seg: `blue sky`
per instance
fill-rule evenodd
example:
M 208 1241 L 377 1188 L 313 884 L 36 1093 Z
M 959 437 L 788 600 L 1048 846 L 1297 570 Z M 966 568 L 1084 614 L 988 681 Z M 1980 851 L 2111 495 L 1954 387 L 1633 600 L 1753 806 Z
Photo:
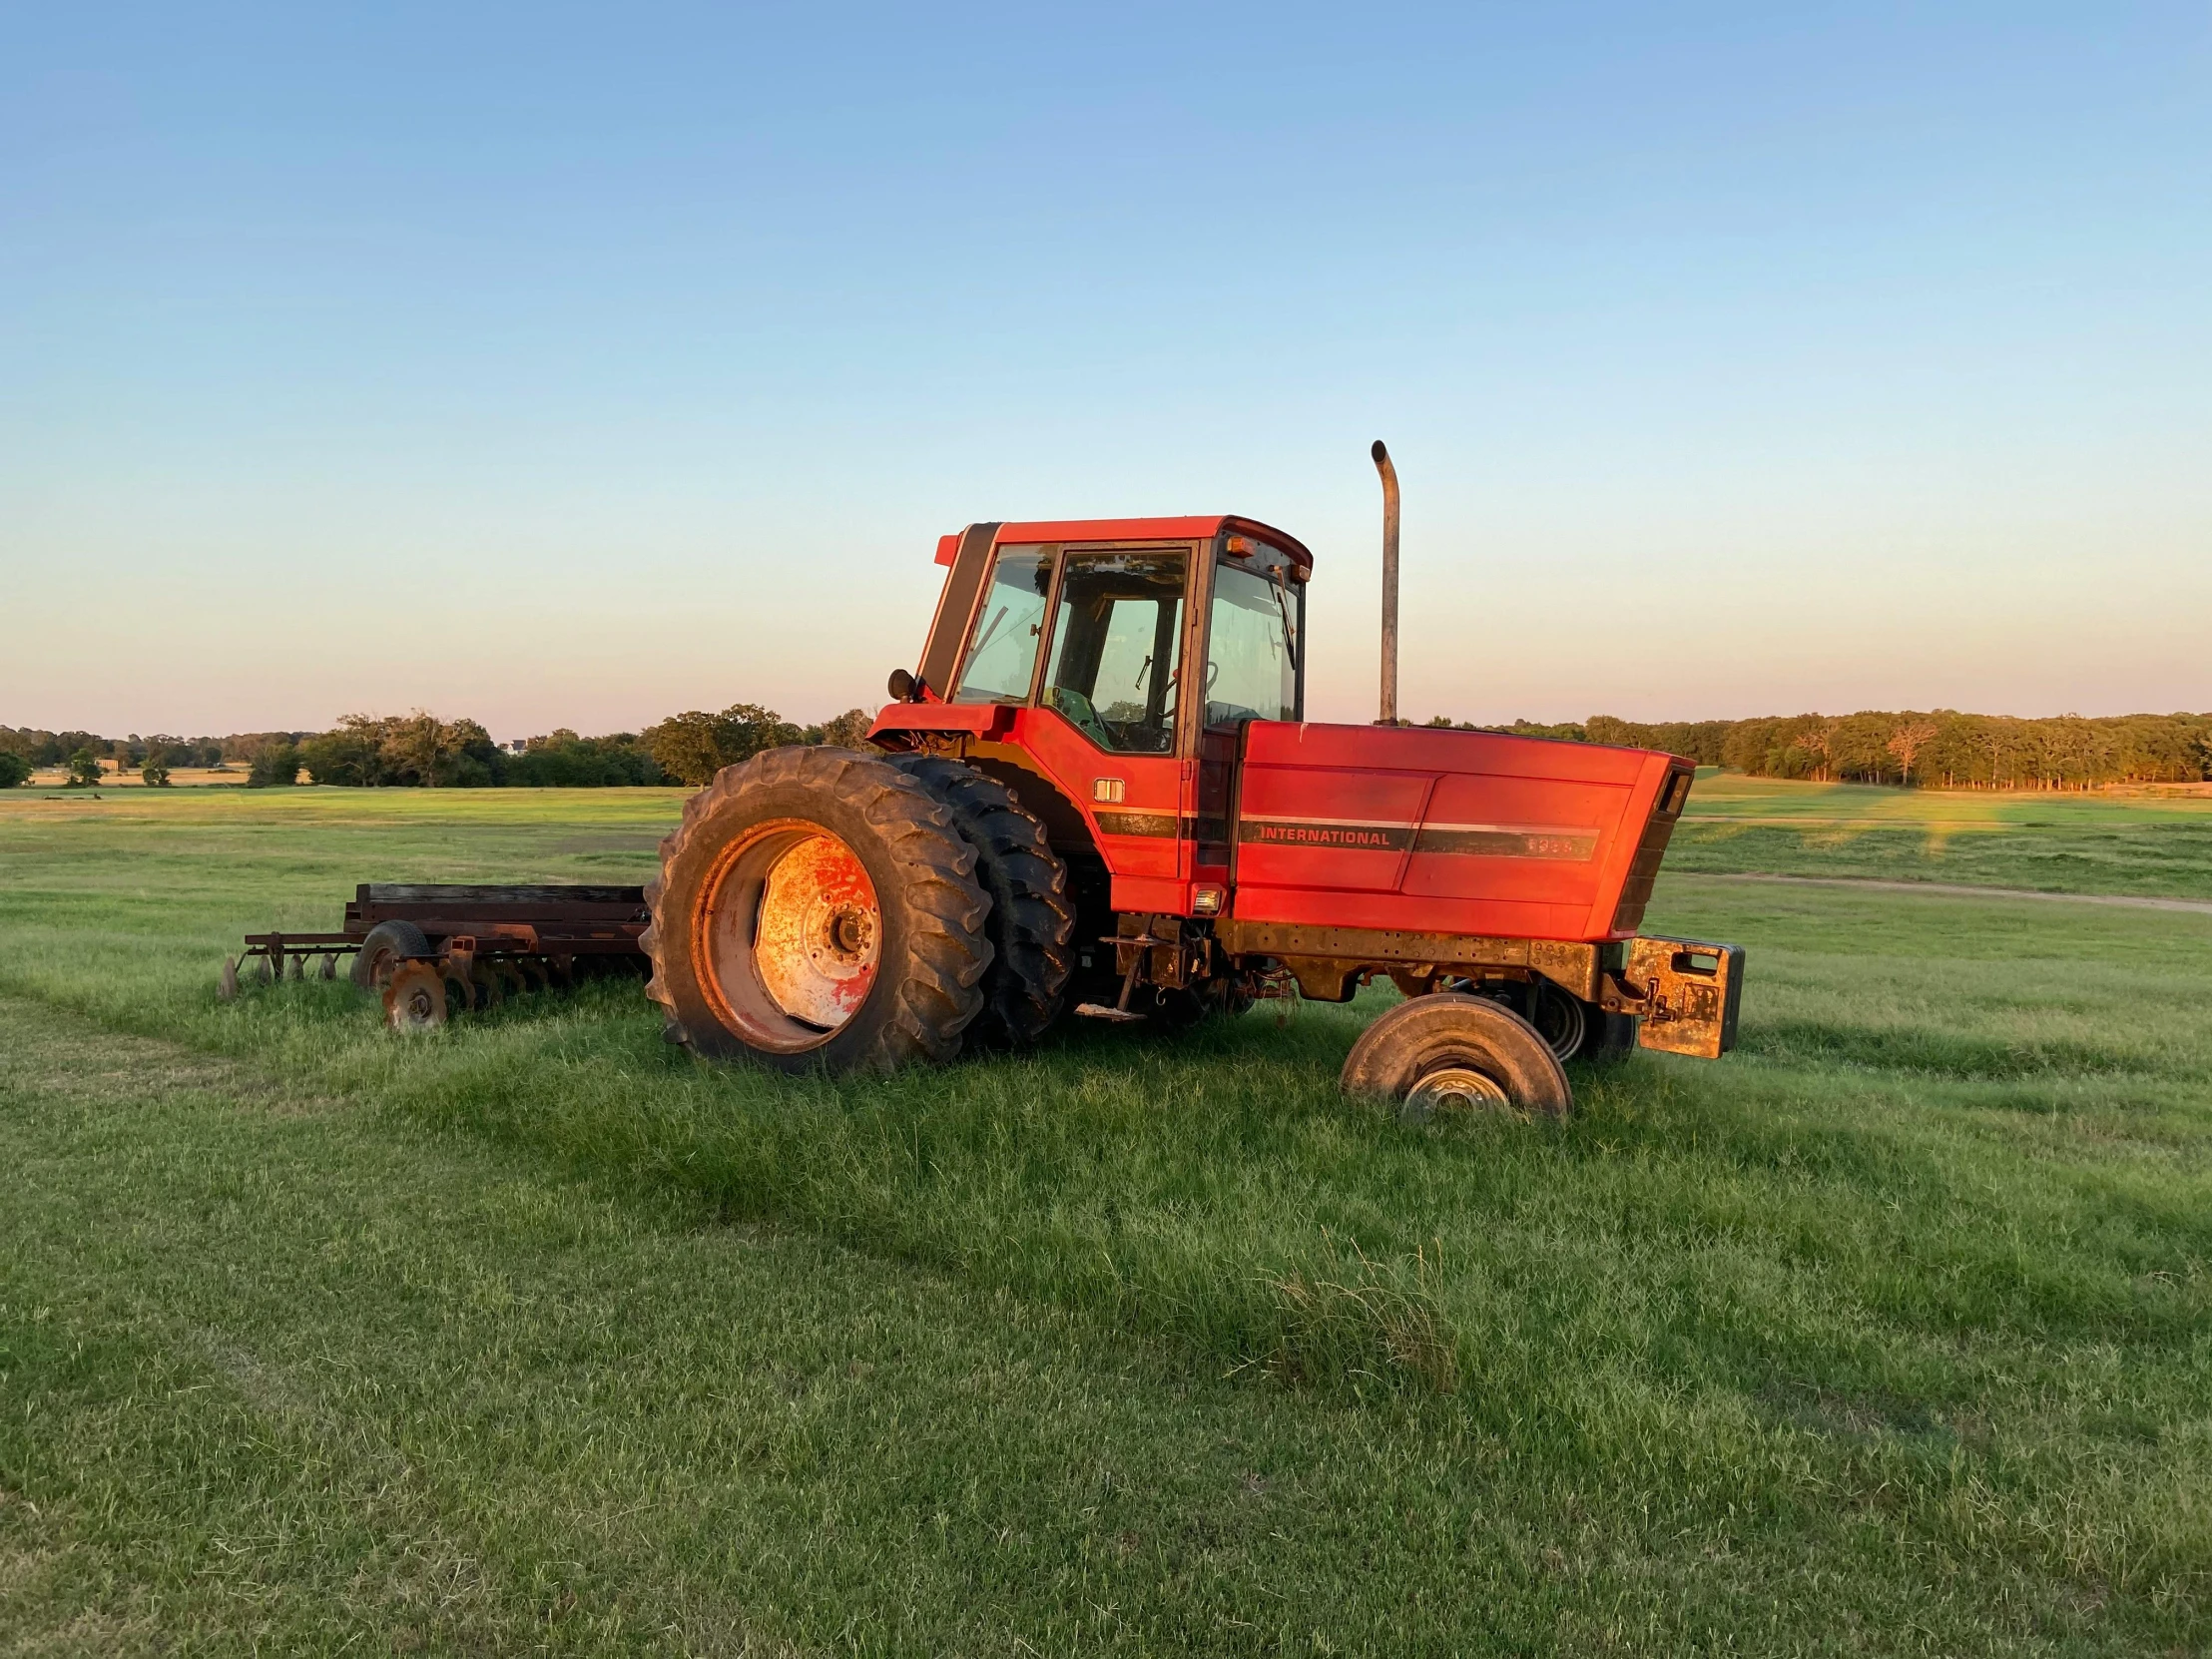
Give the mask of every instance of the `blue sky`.
M 1675 717 L 1936 705 L 2031 714 L 2212 707 L 2212 21 L 2203 6 L 1740 7 L 968 9 L 417 7 L 0 9 L 0 722 L 145 732 L 316 727 L 349 710 L 471 713 L 503 736 L 636 726 L 678 708 L 760 700 L 805 718 L 875 700 L 887 669 L 913 660 L 935 591 L 934 537 L 971 519 L 1235 510 L 1282 524 L 1316 548 L 1314 712 L 1373 718 L 1379 499 L 1366 444 L 1387 438 L 1405 479 L 1405 711 L 1468 718 Z

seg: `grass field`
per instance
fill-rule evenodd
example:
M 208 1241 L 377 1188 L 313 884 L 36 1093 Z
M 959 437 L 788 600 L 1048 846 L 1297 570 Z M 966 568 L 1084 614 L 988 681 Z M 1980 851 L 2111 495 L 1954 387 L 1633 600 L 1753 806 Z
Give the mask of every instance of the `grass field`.
M 1337 1096 L 1336 1067 L 1386 994 L 1153 1040 L 1078 1028 L 1040 1054 L 848 1086 L 698 1067 L 668 1046 L 634 985 L 524 1002 L 420 1042 L 392 1041 L 344 985 L 299 984 L 217 1003 L 214 968 L 246 926 L 326 927 L 355 879 L 643 878 L 674 793 L 155 792 L 99 801 L 0 797 L 0 1152 L 13 1172 L 0 1213 L 0 1651 L 1351 1652 L 2199 1653 L 2212 1628 L 2212 914 L 1731 880 L 1745 871 L 2211 897 L 2212 816 L 2201 803 L 2023 802 L 1706 779 L 1650 924 L 1751 947 L 1742 1051 L 1713 1067 L 1652 1057 L 1577 1079 L 1581 1111 L 1565 1126 L 1405 1125 Z
M 1667 860 L 1671 870 L 1868 877 L 2080 893 L 2150 895 L 2212 900 L 2212 798 L 2178 792 L 2132 796 L 1922 792 L 1862 786 L 1790 783 L 1703 772 Z

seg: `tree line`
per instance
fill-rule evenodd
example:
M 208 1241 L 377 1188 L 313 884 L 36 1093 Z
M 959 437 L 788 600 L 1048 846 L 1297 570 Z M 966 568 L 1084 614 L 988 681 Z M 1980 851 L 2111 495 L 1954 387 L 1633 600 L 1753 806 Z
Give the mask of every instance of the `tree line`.
M 1764 717 L 1733 721 L 1635 723 L 1604 715 L 1556 726 L 1525 722 L 1479 729 L 1441 717 L 1429 723 L 1580 742 L 1660 749 L 1751 776 L 1959 789 L 2077 791 L 2112 784 L 2201 782 L 2212 778 L 2212 714 L 2133 715 L 2090 719 L 2073 715 L 2035 719 L 1936 710 Z
M 860 745 L 873 718 L 858 708 L 815 726 L 796 724 L 761 706 L 741 703 L 721 712 L 687 711 L 640 732 L 586 737 L 566 728 L 503 747 L 474 719 L 445 720 L 424 710 L 404 716 L 349 715 L 329 731 L 266 749 L 249 765 L 248 787 L 294 785 L 302 773 L 316 785 L 375 788 L 700 786 L 720 771 L 766 749 L 793 744 Z
M 283 787 L 299 783 L 368 788 L 703 786 L 719 771 L 766 749 L 793 744 L 861 745 L 873 717 L 857 708 L 819 724 L 799 725 L 760 705 L 739 703 L 719 713 L 687 710 L 640 732 L 586 737 L 566 728 L 503 747 L 474 719 L 447 720 L 420 709 L 406 716 L 350 715 L 326 732 L 263 732 L 215 738 L 127 737 L 0 726 L 0 789 L 20 785 L 37 769 L 61 767 L 71 787 L 96 787 L 109 770 L 137 770 L 148 785 L 166 785 L 171 768 L 191 767 L 235 771 L 249 788 Z
M 719 770 L 767 749 L 797 743 L 860 746 L 872 717 L 857 708 L 818 725 L 799 725 L 760 705 L 740 703 L 718 713 L 687 710 L 640 732 L 584 737 L 567 728 L 502 747 L 473 719 L 445 720 L 421 710 L 405 716 L 349 715 L 326 733 L 262 732 L 216 738 L 106 737 L 0 726 L 0 789 L 27 782 L 33 768 L 64 767 L 79 787 L 101 783 L 104 766 L 136 770 L 150 786 L 165 783 L 172 767 L 237 769 L 250 787 L 284 787 L 300 780 L 345 787 L 591 787 L 707 784 Z M 2195 782 L 2212 779 L 2212 713 L 2028 719 L 1941 711 L 1760 717 L 1734 721 L 1635 723 L 1604 715 L 1572 723 L 1482 726 L 1438 716 L 1429 725 L 1562 740 L 1660 749 L 1752 776 L 1963 789 L 2078 790 L 2110 784 Z

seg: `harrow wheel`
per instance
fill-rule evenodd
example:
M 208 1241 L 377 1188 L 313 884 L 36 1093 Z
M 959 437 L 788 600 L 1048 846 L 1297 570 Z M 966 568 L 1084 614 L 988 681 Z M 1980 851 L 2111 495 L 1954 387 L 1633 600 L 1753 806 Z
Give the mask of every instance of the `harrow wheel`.
M 446 986 L 434 965 L 423 961 L 407 961 L 392 972 L 381 995 L 387 1024 L 394 1031 L 415 1032 L 433 1029 L 444 1024 L 448 1016 Z
M 683 825 L 663 842 L 661 877 L 645 889 L 652 919 L 640 942 L 653 965 L 649 994 L 663 1006 L 672 1036 L 703 1056 L 757 1058 L 787 1071 L 885 1072 L 915 1060 L 949 1061 L 984 1003 L 980 982 L 994 955 L 984 929 L 991 902 L 975 879 L 977 858 L 946 808 L 916 779 L 877 756 L 828 747 L 771 750 L 723 773 L 686 805 Z
M 1341 1085 L 1350 1094 L 1397 1102 L 1407 1121 L 1423 1121 L 1438 1111 L 1497 1110 L 1517 1116 L 1565 1117 L 1572 1105 L 1571 1088 L 1558 1059 L 1540 1032 L 1510 1010 L 1486 998 L 1456 993 L 1440 993 L 1410 998 L 1375 1021 L 1356 1043 L 1344 1066 Z
M 381 991 L 403 960 L 430 955 L 430 944 L 421 929 L 410 921 L 387 920 L 371 928 L 356 951 L 349 972 L 353 985 L 365 991 Z

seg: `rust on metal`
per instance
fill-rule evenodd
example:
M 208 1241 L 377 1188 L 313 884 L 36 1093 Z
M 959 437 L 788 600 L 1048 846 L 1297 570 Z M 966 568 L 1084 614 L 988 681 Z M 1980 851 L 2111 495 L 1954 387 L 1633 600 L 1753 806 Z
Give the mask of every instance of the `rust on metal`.
M 1399 532 L 1399 488 L 1394 466 L 1382 439 L 1374 441 L 1371 454 L 1382 480 L 1383 496 L 1383 543 L 1382 550 L 1381 704 L 1379 724 L 1393 725 L 1397 723 L 1397 677 Z
M 1297 982 L 1301 997 L 1306 1000 L 1336 1003 L 1350 1002 L 1356 992 L 1362 976 L 1370 964 L 1357 959 L 1302 956 L 1286 957 L 1287 966 Z
M 1595 943 L 1258 922 L 1232 918 L 1218 922 L 1214 935 L 1231 956 L 1267 956 L 1293 961 L 1302 957 L 1385 967 L 1408 964 L 1427 968 L 1430 974 L 1473 967 L 1526 968 L 1589 1001 L 1598 996 L 1601 946 Z
M 1736 1046 L 1744 953 L 1740 946 L 1668 938 L 1638 937 L 1630 942 L 1624 968 L 1608 978 L 1604 1000 L 1608 1008 L 1639 1015 L 1638 1046 L 1713 1060 Z
M 875 977 L 880 954 L 881 910 L 871 881 L 854 852 L 838 837 L 823 831 L 799 840 L 775 861 L 762 888 L 752 950 L 765 989 L 786 1014 L 822 1029 L 833 1029 L 844 1024 L 865 1000 Z
M 1117 970 L 1127 974 L 1135 963 L 1143 965 L 1138 981 L 1162 988 L 1181 988 L 1206 972 L 1208 944 L 1203 937 L 1190 932 L 1181 917 L 1125 911 L 1116 917 L 1117 932 L 1100 941 L 1115 944 Z
M 386 1024 L 395 1031 L 413 1032 L 431 1029 L 444 1023 L 448 1015 L 445 982 L 435 966 L 423 960 L 411 960 L 401 964 L 388 981 L 382 996 Z
M 440 1020 L 474 1006 L 489 1006 L 505 996 L 573 980 L 577 960 L 638 967 L 645 961 L 637 943 L 649 919 L 642 887 L 587 885 L 362 884 L 345 906 L 342 931 L 305 933 L 272 932 L 245 935 L 245 951 L 225 963 L 217 994 L 227 1000 L 237 994 L 241 971 L 251 965 L 261 983 L 303 978 L 311 958 L 321 979 L 334 979 L 339 957 L 355 955 L 375 926 L 391 920 L 412 923 L 424 936 L 427 952 L 395 961 L 393 969 L 415 963 L 440 980 Z

